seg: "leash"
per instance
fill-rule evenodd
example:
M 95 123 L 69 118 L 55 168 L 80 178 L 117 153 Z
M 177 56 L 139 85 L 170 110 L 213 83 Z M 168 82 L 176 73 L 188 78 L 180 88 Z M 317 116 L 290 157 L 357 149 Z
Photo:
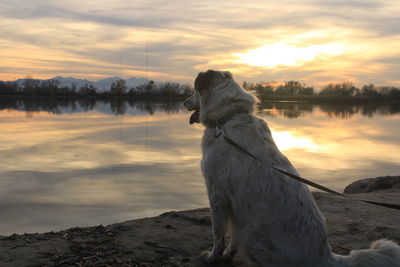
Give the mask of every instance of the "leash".
M 400 205 L 388 203 L 378 202 L 372 201 L 351 197 L 342 193 L 336 191 L 329 188 L 308 180 L 299 176 L 293 174 L 279 168 L 273 165 L 261 160 L 237 143 L 227 136 L 226 132 L 224 130 L 221 126 L 217 125 L 216 128 L 216 138 L 222 136 L 225 141 L 229 144 L 248 155 L 257 161 L 271 168 L 276 171 L 286 175 L 289 177 L 294 179 L 300 182 L 329 193 L 350 199 L 359 201 L 363 202 L 392 209 L 400 210 Z

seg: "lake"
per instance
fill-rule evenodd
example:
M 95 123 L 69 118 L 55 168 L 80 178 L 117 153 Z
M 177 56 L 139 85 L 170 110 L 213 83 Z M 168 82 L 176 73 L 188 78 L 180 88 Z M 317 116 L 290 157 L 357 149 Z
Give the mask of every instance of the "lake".
M 184 110 L 181 102 L 106 102 L 90 100 L 74 100 L 62 99 L 51 101 L 40 99 L 25 101 L 14 99 L 1 99 L 0 104 L 0 235 L 29 232 L 42 232 L 80 226 L 107 224 L 156 215 L 167 211 L 189 209 L 208 206 L 205 188 L 199 165 L 201 154 L 200 148 L 203 126 L 188 124 L 190 113 Z M 400 174 L 400 104 L 338 105 L 319 105 L 291 102 L 276 102 L 259 104 L 257 114 L 268 123 L 278 147 L 288 157 L 303 176 L 339 191 L 353 181 L 361 178 Z

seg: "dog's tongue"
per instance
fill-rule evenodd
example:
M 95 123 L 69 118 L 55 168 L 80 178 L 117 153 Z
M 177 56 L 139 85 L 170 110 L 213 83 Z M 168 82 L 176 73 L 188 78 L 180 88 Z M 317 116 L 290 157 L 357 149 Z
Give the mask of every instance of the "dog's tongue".
M 199 110 L 195 110 L 192 114 L 190 118 L 190 124 L 197 123 L 201 122 L 200 121 L 200 114 Z

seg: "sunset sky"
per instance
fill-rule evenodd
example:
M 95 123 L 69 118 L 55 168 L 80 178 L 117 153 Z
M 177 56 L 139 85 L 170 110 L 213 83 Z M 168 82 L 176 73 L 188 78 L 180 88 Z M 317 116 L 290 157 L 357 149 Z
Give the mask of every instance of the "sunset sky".
M 352 81 L 357 85 L 369 84 L 400 86 L 400 2 L 396 0 L 372 1 L 343 0 L 253 1 L 242 1 L 134 0 L 89 0 L 85 1 L 77 0 L 0 0 L 0 80 L 13 80 L 31 75 L 35 78 L 50 78 L 56 76 L 71 76 L 95 81 L 104 77 L 117 76 L 125 77 L 146 77 L 146 48 L 148 52 L 148 78 L 160 81 L 192 82 L 197 72 L 209 69 L 230 70 L 239 81 L 285 81 L 294 79 L 316 86 L 329 82 Z

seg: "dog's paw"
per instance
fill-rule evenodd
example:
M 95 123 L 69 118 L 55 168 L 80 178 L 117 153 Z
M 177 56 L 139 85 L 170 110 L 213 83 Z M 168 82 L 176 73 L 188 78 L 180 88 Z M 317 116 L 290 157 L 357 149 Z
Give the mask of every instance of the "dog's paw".
M 201 256 L 200 258 L 202 262 L 207 263 L 213 263 L 217 262 L 218 258 L 213 253 L 209 251 L 204 251 Z
M 231 261 L 235 254 L 236 254 L 236 250 L 234 250 L 226 249 L 223 254 L 221 258 L 222 261 L 226 262 Z

